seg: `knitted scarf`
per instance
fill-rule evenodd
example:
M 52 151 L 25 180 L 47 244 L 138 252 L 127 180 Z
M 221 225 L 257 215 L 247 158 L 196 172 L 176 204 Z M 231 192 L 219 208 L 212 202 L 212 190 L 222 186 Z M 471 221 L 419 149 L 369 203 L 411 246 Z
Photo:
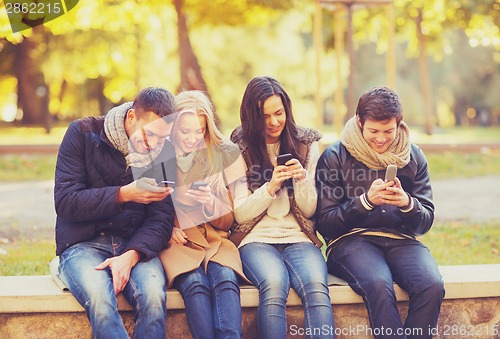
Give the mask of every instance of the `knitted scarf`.
M 124 155 L 126 161 L 127 167 L 144 167 L 150 164 L 158 155 L 162 151 L 163 144 L 159 144 L 156 149 L 152 149 L 147 153 L 136 153 L 129 141 L 125 128 L 125 119 L 127 111 L 132 107 L 132 103 L 128 102 L 110 110 L 105 117 L 104 126 L 104 130 L 106 135 L 114 147 Z
M 410 160 L 410 142 L 408 126 L 402 121 L 398 128 L 395 140 L 391 144 L 386 152 L 380 154 L 373 150 L 363 137 L 361 129 L 357 122 L 356 115 L 347 122 L 343 131 L 340 136 L 340 141 L 346 148 L 351 155 L 357 160 L 361 162 L 371 169 L 378 170 L 384 169 L 390 164 L 394 164 L 399 168 L 406 166 Z

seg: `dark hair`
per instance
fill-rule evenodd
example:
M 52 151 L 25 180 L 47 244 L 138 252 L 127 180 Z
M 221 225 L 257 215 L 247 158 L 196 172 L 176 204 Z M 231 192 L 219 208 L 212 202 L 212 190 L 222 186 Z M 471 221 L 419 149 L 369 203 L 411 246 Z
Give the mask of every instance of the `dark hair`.
M 139 92 L 134 101 L 132 107 L 136 111 L 139 116 L 144 112 L 151 111 L 157 114 L 162 117 L 170 115 L 176 112 L 176 105 L 174 96 L 168 91 L 162 88 L 158 87 L 147 87 Z
M 244 93 L 240 109 L 240 117 L 242 125 L 242 138 L 247 146 L 247 150 L 253 169 L 253 175 L 258 176 L 261 183 L 271 180 L 273 167 L 267 150 L 266 141 L 266 123 L 263 111 L 264 102 L 271 96 L 277 95 L 281 98 L 286 114 L 286 119 L 284 129 L 280 136 L 280 154 L 287 153 L 291 153 L 293 157 L 299 160 L 303 165 L 304 159 L 301 159 L 297 151 L 299 148 L 298 130 L 293 117 L 291 100 L 286 92 L 281 85 L 276 79 L 267 76 L 253 78 L 248 84 Z
M 396 92 L 386 87 L 376 87 L 364 92 L 361 96 L 357 104 L 356 115 L 358 116 L 362 126 L 363 126 L 366 120 L 384 121 L 396 118 L 397 125 L 399 125 L 403 118 L 402 108 L 400 99 Z

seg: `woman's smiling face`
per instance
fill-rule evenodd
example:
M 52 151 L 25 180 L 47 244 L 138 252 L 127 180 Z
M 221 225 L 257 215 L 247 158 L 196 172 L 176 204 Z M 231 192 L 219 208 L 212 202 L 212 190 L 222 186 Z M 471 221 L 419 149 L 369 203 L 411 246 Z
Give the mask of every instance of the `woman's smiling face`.
M 273 95 L 265 100 L 263 106 L 263 113 L 265 118 L 266 126 L 266 143 L 271 144 L 275 143 L 279 141 L 280 136 L 284 129 L 286 121 L 286 113 L 281 97 L 277 95 Z
M 204 139 L 207 127 L 206 117 L 203 115 L 198 115 L 194 113 L 184 113 L 179 116 L 175 129 L 171 131 L 171 138 L 176 149 L 177 155 L 184 155 L 190 153 L 199 148 Z

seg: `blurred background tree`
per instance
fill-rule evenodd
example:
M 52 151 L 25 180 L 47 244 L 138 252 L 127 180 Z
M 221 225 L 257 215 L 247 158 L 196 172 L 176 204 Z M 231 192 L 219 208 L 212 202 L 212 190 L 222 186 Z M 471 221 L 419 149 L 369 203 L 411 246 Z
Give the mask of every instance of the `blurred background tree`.
M 253 76 L 272 75 L 283 84 L 293 99 L 295 116 L 299 124 L 314 126 L 317 112 L 314 103 L 316 89 L 315 68 L 315 54 L 312 37 L 314 0 L 175 0 L 168 2 L 157 0 L 97 0 L 81 2 L 65 15 L 44 25 L 18 33 L 12 34 L 4 6 L 0 6 L 0 118 L 18 125 L 43 125 L 48 132 L 54 124 L 84 116 L 105 114 L 112 106 L 132 99 L 138 90 L 146 86 L 162 86 L 175 93 L 182 89 L 200 89 L 208 91 L 216 106 L 223 130 L 228 132 L 239 123 L 239 105 L 246 85 Z M 497 1 L 475 0 L 464 1 L 452 0 L 395 0 L 396 34 L 396 89 L 402 97 L 406 120 L 430 129 L 434 126 L 477 125 L 498 125 L 500 113 L 499 81 L 500 69 L 500 5 Z M 386 21 L 382 8 L 361 8 L 354 13 L 356 60 L 356 97 L 369 87 L 386 84 L 384 53 L 387 47 Z M 323 41 L 324 49 L 320 65 L 322 76 L 321 90 L 324 101 L 324 117 L 326 125 L 331 124 L 332 101 L 336 91 L 341 90 L 335 80 L 336 62 L 333 47 L 333 13 L 324 10 Z M 342 75 L 347 78 L 348 70 L 342 69 Z

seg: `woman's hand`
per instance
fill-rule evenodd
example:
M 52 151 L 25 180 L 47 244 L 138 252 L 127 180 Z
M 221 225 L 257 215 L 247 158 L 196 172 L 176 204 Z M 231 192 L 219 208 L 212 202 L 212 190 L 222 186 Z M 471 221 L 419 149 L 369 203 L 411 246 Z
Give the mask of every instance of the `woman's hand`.
M 288 167 L 285 165 L 279 165 L 274 168 L 272 177 L 270 182 L 267 184 L 267 188 L 268 192 L 271 196 L 275 196 L 276 192 L 280 189 L 284 181 L 291 178 L 292 176 L 292 172 L 288 171 Z
M 292 178 L 298 181 L 303 181 L 306 177 L 306 171 L 302 166 L 299 160 L 298 160 L 294 158 L 286 162 L 285 164 L 287 168 L 287 172 L 291 172 L 292 176 Z
M 186 196 L 187 196 L 203 205 L 209 213 L 213 213 L 215 201 L 215 197 L 214 196 L 211 192 L 211 188 L 207 186 L 202 186 L 197 189 L 190 189 L 186 192 Z
M 171 242 L 178 244 L 183 245 L 187 243 L 187 236 L 180 228 L 176 227 L 174 227 L 172 231 L 172 235 L 170 241 Z

